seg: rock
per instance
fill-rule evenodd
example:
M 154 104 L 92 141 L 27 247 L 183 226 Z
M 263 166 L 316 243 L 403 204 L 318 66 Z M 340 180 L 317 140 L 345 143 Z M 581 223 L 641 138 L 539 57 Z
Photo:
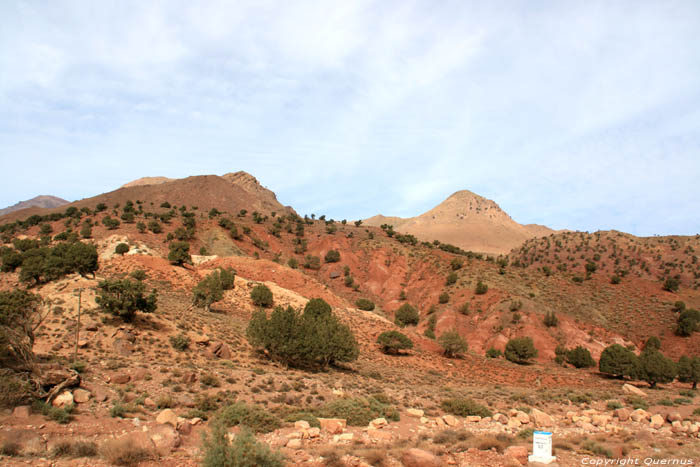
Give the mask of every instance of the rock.
M 316 427 L 310 427 L 306 432 L 308 433 L 308 437 L 311 438 L 319 438 L 320 436 L 320 428 Z
M 295 429 L 304 430 L 309 429 L 310 427 L 310 425 L 308 421 L 302 420 L 298 420 L 300 421 L 296 421 L 294 424 Z
M 627 383 L 622 386 L 622 388 L 623 392 L 643 397 L 646 397 L 647 395 L 645 392 L 633 385 Z
M 86 340 L 80 340 L 78 343 L 78 347 L 81 348 L 86 348 L 89 346 L 89 342 Z
M 69 391 L 64 391 L 57 396 L 53 399 L 52 404 L 55 407 L 61 407 L 61 408 L 74 403 L 74 399 L 73 394 Z
M 595 426 L 601 427 L 605 427 L 609 422 L 611 418 L 609 415 L 605 415 L 599 414 L 597 415 L 593 415 L 592 418 L 592 424 Z
M 109 398 L 110 394 L 108 390 L 102 387 L 97 386 L 99 387 L 94 387 L 92 391 L 95 401 L 99 402 L 103 402 L 107 400 Z
M 524 412 L 520 411 L 518 411 L 515 416 L 521 424 L 527 424 L 530 422 L 530 418 L 528 414 Z
M 555 426 L 553 417 L 533 407 L 529 415 L 530 420 L 534 423 L 535 427 L 540 428 L 547 427 L 551 427 Z
M 190 395 L 186 394 L 182 394 L 178 397 L 178 401 L 180 405 L 190 408 L 195 407 L 196 403 L 195 401 Z
M 632 412 L 629 408 L 621 408 L 615 410 L 614 415 L 622 422 L 626 421 L 629 419 Z
M 169 455 L 173 450 L 179 446 L 181 442 L 181 438 L 176 430 L 175 426 L 168 424 L 162 424 L 160 423 L 148 431 L 149 435 L 154 444 L 156 449 L 160 455 Z
M 671 431 L 674 433 L 684 433 L 688 431 L 688 427 L 683 425 L 680 421 L 673 421 L 671 424 Z
M 521 422 L 516 418 L 510 418 L 507 423 L 507 427 L 510 428 L 520 428 L 521 424 Z
M 469 423 L 476 423 L 480 422 L 482 418 L 479 416 L 468 416 L 464 419 Z
M 189 435 L 192 429 L 192 424 L 188 422 L 190 421 L 185 421 L 183 422 L 178 422 L 177 430 L 179 434 L 185 435 Z
M 168 424 L 173 427 L 177 427 L 178 419 L 177 415 L 170 409 L 165 409 L 160 412 L 155 421 L 160 424 Z
M 393 438 L 392 432 L 388 431 L 378 430 L 380 429 L 369 428 L 367 431 L 369 437 L 374 440 L 391 441 Z
M 378 418 L 373 420 L 369 423 L 369 427 L 374 429 L 378 429 L 388 425 L 387 419 L 383 418 Z
M 98 330 L 98 328 L 97 324 L 93 322 L 93 323 L 88 324 L 85 328 L 88 332 L 89 331 L 93 332 Z
M 522 465 L 526 465 L 528 460 L 528 450 L 527 446 L 510 446 L 504 450 L 504 456 L 513 458 L 518 461 Z
M 192 384 L 196 382 L 197 380 L 197 374 L 194 372 L 189 372 L 184 374 L 182 378 L 182 382 L 186 384 Z
M 144 401 L 144 406 L 152 409 L 157 407 L 156 401 L 153 399 L 149 397 L 147 397 Z
M 431 453 L 417 448 L 411 448 L 404 452 L 401 458 L 402 463 L 406 467 L 438 467 L 442 465 L 442 463 L 440 459 Z
M 641 421 L 650 419 L 650 414 L 644 410 L 642 409 L 635 409 L 630 416 L 631 419 L 636 422 L 640 422 Z
M 424 411 L 420 409 L 419 409 L 410 408 L 406 410 L 407 415 L 411 417 L 414 417 L 419 418 L 424 416 Z
M 111 377 L 111 382 L 115 384 L 127 384 L 131 379 L 130 375 L 123 373 L 119 373 L 121 374 L 116 374 Z
M 147 377 L 149 373 L 148 373 L 147 369 L 143 368 L 138 368 L 134 371 L 133 376 L 133 380 L 143 380 Z
M 656 414 L 651 417 L 650 424 L 651 428 L 659 428 L 663 426 L 665 422 L 663 417 L 658 414 Z
M 19 418 L 27 418 L 31 415 L 32 411 L 31 410 L 31 406 L 25 405 L 21 406 L 18 406 L 13 409 L 12 416 Z
M 292 449 L 298 449 L 302 447 L 302 441 L 303 440 L 294 438 L 295 439 L 289 439 L 287 443 L 286 442 L 286 447 Z
M 133 352 L 133 344 L 125 339 L 118 338 L 113 341 L 112 347 L 114 351 L 119 355 L 125 357 L 130 356 Z
M 503 414 L 498 413 L 493 416 L 493 418 L 494 420 L 502 424 L 507 424 L 509 419 L 508 418 L 507 416 Z
M 212 356 L 219 358 L 226 359 L 230 359 L 232 355 L 230 348 L 228 345 L 222 342 L 217 342 L 212 344 L 212 347 L 210 351 Z
M 448 426 L 453 427 L 457 425 L 458 424 L 458 420 L 455 416 L 451 415 L 446 415 L 442 417 L 443 422 Z
M 340 269 L 335 269 L 330 271 L 329 276 L 330 279 L 335 279 L 340 277 L 341 276 L 341 272 Z
M 666 420 L 671 423 L 677 421 L 681 422 L 683 421 L 683 417 L 678 412 L 668 413 Z
M 73 397 L 75 402 L 78 403 L 84 403 L 88 402 L 91 397 L 91 394 L 88 390 L 78 388 L 73 391 Z
M 331 434 L 338 434 L 343 432 L 347 424 L 345 419 L 319 418 L 321 429 Z
M 334 436 L 333 438 L 333 442 L 336 443 L 347 442 L 352 441 L 354 437 L 354 433 L 342 433 L 344 434 L 339 434 Z

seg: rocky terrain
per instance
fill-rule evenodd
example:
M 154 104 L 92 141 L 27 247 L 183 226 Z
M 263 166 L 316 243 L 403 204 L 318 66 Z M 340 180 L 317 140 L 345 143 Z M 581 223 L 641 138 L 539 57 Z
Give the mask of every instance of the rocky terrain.
M 37 208 L 48 209 L 62 206 L 70 202 L 58 197 L 47 195 L 40 195 L 28 200 L 22 201 L 6 208 L 0 209 L 0 217 L 16 211 L 32 208 Z
M 0 415 L 0 450 L 3 465 L 201 465 L 206 451 L 202 438 L 231 407 L 247 411 L 258 441 L 283 454 L 287 465 L 332 466 L 513 466 L 528 465 L 533 429 L 551 430 L 559 466 L 580 465 L 584 459 L 612 460 L 622 458 L 700 460 L 700 398 L 689 382 L 662 382 L 652 389 L 643 381 L 605 376 L 596 366 L 582 369 L 556 360 L 558 347 L 584 347 L 597 362 L 605 348 L 617 342 L 639 354 L 650 336 L 659 336 L 661 352 L 677 361 L 681 355 L 697 356 L 700 346 L 698 332 L 686 337 L 675 334 L 679 300 L 689 309 L 700 307 L 695 274 L 697 237 L 639 238 L 617 233 L 556 233 L 537 239 L 526 235 L 508 256 L 491 257 L 444 246 L 447 240 L 420 242 L 388 235 L 385 229 L 360 223 L 303 218 L 281 204 L 249 174 L 240 173 L 131 185 L 45 213 L 87 208 L 79 219 L 70 216 L 4 229 L 4 248 L 14 249 L 18 240 L 47 238 L 48 246 L 61 243 L 55 236 L 78 232 L 90 218 L 90 234 L 81 241 L 95 245 L 99 261 L 94 275 L 73 273 L 40 284 L 21 280 L 21 268 L 0 273 L 0 291 L 24 289 L 41 296 L 46 317 L 35 333 L 36 374 L 45 388 L 56 388 L 47 407 L 27 399 L 7 406 Z M 358 359 L 326 368 L 306 369 L 285 365 L 254 349 L 245 334 L 256 309 L 250 292 L 263 283 L 272 293 L 274 305 L 302 309 L 311 298 L 322 298 L 354 333 L 359 349 Z M 127 322 L 105 312 L 96 300 L 101 280 L 139 276 L 148 290 L 157 289 L 157 309 Z M 463 192 L 432 214 L 438 220 L 448 218 L 455 201 L 480 233 L 511 220 L 493 203 Z M 236 271 L 234 284 L 208 310 L 193 303 L 193 287 L 219 267 Z M 508 341 L 530 336 L 538 353 L 523 365 L 502 358 Z M 398 354 L 384 353 L 376 341 L 381 332 L 400 330 L 414 346 Z M 439 338 L 453 329 L 467 341 L 469 350 L 459 358 L 446 358 Z M 168 259 L 169 245 L 186 237 L 192 262 L 180 265 Z M 397 327 L 395 317 L 403 304 L 412 304 L 420 317 L 416 326 Z M 129 200 L 136 214 L 114 227 L 105 218 L 120 219 Z M 679 274 L 680 287 L 674 291 L 663 290 L 663 279 Z M 226 436 L 236 440 L 244 423 L 233 423 Z M 373 310 L 360 309 L 358 298 L 373 302 Z M 13 214 L 0 220 L 5 226 L 20 218 Z M 544 323 L 550 314 L 556 314 L 556 325 Z M 114 252 L 121 243 L 129 247 L 122 255 Z M 613 285 L 610 278 L 618 273 L 622 280 Z M 148 226 L 157 218 L 160 230 Z

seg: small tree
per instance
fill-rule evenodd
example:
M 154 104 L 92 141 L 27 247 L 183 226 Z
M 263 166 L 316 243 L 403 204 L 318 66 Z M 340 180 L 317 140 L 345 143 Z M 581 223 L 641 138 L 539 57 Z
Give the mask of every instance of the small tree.
M 545 317 L 543 321 L 546 327 L 556 327 L 558 324 L 558 319 L 553 311 L 550 311 L 545 314 Z
M 129 251 L 129 245 L 125 243 L 119 243 L 116 247 L 115 249 L 115 253 L 123 256 L 123 255 Z
M 413 343 L 406 335 L 394 330 L 382 332 L 377 338 L 377 342 L 381 347 L 383 352 L 387 354 L 398 354 L 401 350 L 413 348 Z
M 146 313 L 151 313 L 155 311 L 157 306 L 157 293 L 154 288 L 148 296 L 144 296 L 145 290 L 145 284 L 140 281 L 132 281 L 128 279 L 118 279 L 101 281 L 98 286 L 96 302 L 103 310 L 121 318 L 126 322 L 132 321 L 137 310 Z
M 655 349 L 651 349 L 643 351 L 639 358 L 640 379 L 648 382 L 651 388 L 655 388 L 658 383 L 668 383 L 673 381 L 677 374 L 677 370 L 675 362 L 665 357 L 662 353 Z
M 664 282 L 662 286 L 662 289 L 669 292 L 676 292 L 679 290 L 680 282 L 678 278 L 672 277 L 667 277 Z
M 193 304 L 196 306 L 203 306 L 208 312 L 212 304 L 223 299 L 223 291 L 234 288 L 235 276 L 236 272 L 232 269 L 223 269 L 221 268 L 208 275 L 197 284 L 193 290 Z
M 582 346 L 578 346 L 573 349 L 566 351 L 566 361 L 572 365 L 576 368 L 587 368 L 594 367 L 596 364 L 595 360 L 592 357 L 588 349 Z
M 485 284 L 480 280 L 479 280 L 476 286 L 475 290 L 475 294 L 480 295 L 486 294 L 488 290 L 488 286 Z
M 450 298 L 449 294 L 446 292 L 444 292 L 440 294 L 438 300 L 440 304 L 445 304 L 449 302 L 449 298 Z
M 163 230 L 161 225 L 157 220 L 153 220 L 148 223 L 148 228 L 152 233 L 157 234 L 162 233 Z
M 460 356 L 467 352 L 468 348 L 467 342 L 466 342 L 455 329 L 444 332 L 438 339 L 438 342 L 443 349 L 444 355 L 449 358 L 455 358 Z
M 326 263 L 330 263 L 339 262 L 340 260 L 340 255 L 339 251 L 335 250 L 329 250 L 326 254 L 324 259 Z
M 675 331 L 677 335 L 687 337 L 693 334 L 698 328 L 700 321 L 700 311 L 692 309 L 685 309 L 679 314 L 677 322 L 677 326 Z
M 192 260 L 189 251 L 190 247 L 189 243 L 181 241 L 174 241 L 169 246 L 169 250 L 168 259 L 171 263 L 176 265 L 181 266 L 185 263 L 192 264 Z
M 632 351 L 618 344 L 614 344 L 604 349 L 599 360 L 599 372 L 611 375 L 620 379 L 625 376 L 636 377 L 639 365 L 638 358 Z
M 419 321 L 419 316 L 418 312 L 414 307 L 407 303 L 405 303 L 395 312 L 395 324 L 401 327 L 404 327 L 408 325 L 417 325 Z
M 507 360 L 519 364 L 524 364 L 528 363 L 530 359 L 535 358 L 538 354 L 538 352 L 534 345 L 532 338 L 528 337 L 522 337 L 509 340 L 505 349 L 505 356 Z
M 42 298 L 38 296 L 21 289 L 17 289 L 10 291 L 0 291 L 0 367 L 21 371 L 31 370 L 34 360 L 33 348 L 35 337 L 34 333 L 46 316 L 41 314 Z
M 652 336 L 647 339 L 643 349 L 645 351 L 659 351 L 661 348 L 661 342 L 659 338 L 655 336 Z
M 371 300 L 364 298 L 359 298 L 355 303 L 356 307 L 359 309 L 366 311 L 373 311 L 375 308 L 375 304 Z
M 285 464 L 283 455 L 278 452 L 274 452 L 265 444 L 257 441 L 251 430 L 245 426 L 232 441 L 229 440 L 227 428 L 220 422 L 215 422 L 209 435 L 205 436 L 203 442 L 204 459 L 202 463 L 203 467 L 283 467 Z
M 446 284 L 447 286 L 452 285 L 456 283 L 458 279 L 458 275 L 454 272 L 450 272 L 447 277 L 446 280 Z
M 677 365 L 678 375 L 678 381 L 685 383 L 692 383 L 692 389 L 697 389 L 697 384 L 700 380 L 700 357 L 689 357 L 684 355 L 680 357 Z
M 86 223 L 82 227 L 80 231 L 80 234 L 82 238 L 86 239 L 91 238 L 92 234 L 92 227 L 91 225 Z
M 458 270 L 462 268 L 464 264 L 463 260 L 460 258 L 453 258 L 451 261 L 450 265 L 453 271 L 454 271 Z
M 256 306 L 264 307 L 268 307 L 272 306 L 273 302 L 273 296 L 272 292 L 265 284 L 259 284 L 254 286 L 250 294 L 252 302 Z

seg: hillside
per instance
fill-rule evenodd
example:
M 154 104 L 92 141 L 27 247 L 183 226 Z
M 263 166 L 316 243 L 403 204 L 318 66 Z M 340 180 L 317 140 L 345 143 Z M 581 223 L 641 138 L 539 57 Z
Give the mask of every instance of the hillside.
M 393 225 L 395 231 L 406 234 L 411 234 L 423 241 L 431 241 L 436 240 L 455 245 L 465 250 L 493 254 L 505 254 L 525 241 L 534 237 L 547 235 L 553 231 L 547 227 L 535 225 L 521 225 L 516 222 L 494 202 L 469 191 L 464 190 L 456 192 L 434 208 L 416 217 L 409 218 L 389 217 L 378 215 L 363 221 L 366 225 L 377 226 L 384 224 Z
M 408 448 L 417 448 L 447 465 L 483 467 L 524 465 L 522 451 L 532 445 L 531 429 L 546 428 L 556 432 L 560 465 L 577 465 L 595 449 L 637 456 L 700 456 L 697 446 L 700 418 L 693 414 L 700 401 L 688 383 L 672 382 L 633 398 L 621 384 L 643 386 L 643 382 L 604 377 L 596 367 L 579 369 L 554 362 L 556 347 L 584 347 L 597 360 L 604 348 L 616 342 L 640 352 L 649 336 L 660 336 L 662 352 L 676 360 L 682 355 L 700 355 L 700 332 L 685 337 L 675 336 L 675 302 L 683 300 L 688 308 L 700 308 L 700 292 L 693 287 L 695 237 L 641 239 L 616 233 L 583 234 L 568 232 L 531 240 L 504 259 L 442 250 L 442 244 L 403 242 L 378 227 L 299 218 L 292 209 L 279 208 L 273 193 L 261 187 L 253 177 L 241 172 L 222 176 L 199 176 L 152 185 L 135 185 L 69 205 L 44 217 L 0 223 L 4 252 L 36 259 L 41 249 L 18 252 L 31 238 L 53 247 L 77 240 L 95 245 L 99 260 L 94 274 L 65 273 L 49 280 L 21 279 L 23 264 L 0 274 L 0 292 L 26 288 L 42 297 L 49 316 L 36 331 L 34 348 L 43 377 L 57 380 L 73 366 L 81 369 L 78 382 L 65 391 L 76 403 L 71 423 L 62 424 L 28 408 L 0 413 L 0 443 L 16 442 L 20 456 L 3 456 L 4 465 L 22 465 L 49 455 L 61 441 L 92 443 L 100 448 L 84 465 L 108 465 L 114 450 L 129 452 L 134 445 L 146 450 L 145 465 L 194 466 L 201 462 L 202 436 L 225 411 L 231 417 L 242 404 L 255 404 L 257 421 L 264 423 L 256 439 L 284 453 L 288 465 L 330 466 L 411 465 Z M 359 349 L 358 359 L 319 370 L 284 365 L 250 344 L 246 330 L 257 308 L 250 294 L 261 283 L 272 291 L 273 305 L 301 309 L 311 298 L 322 298 L 355 336 Z M 101 280 L 135 278 L 157 293 L 157 310 L 126 322 L 104 311 L 95 299 Z M 652 273 L 660 263 L 683 277 L 679 291 L 663 291 L 658 275 L 628 272 L 619 284 L 610 284 L 611 264 L 634 265 L 632 253 L 660 258 L 647 265 Z M 193 287 L 219 267 L 236 270 L 235 284 L 207 309 L 193 303 Z M 472 199 L 472 213 L 505 225 L 504 212 L 466 192 L 430 214 L 441 220 Z M 524 366 L 486 353 L 504 350 L 509 339 L 530 336 L 539 354 Z M 375 341 L 383 331 L 401 331 L 414 346 L 398 355 L 384 354 Z M 462 358 L 446 358 L 439 338 L 453 329 L 469 343 Z M 187 243 L 193 262 L 179 266 L 168 260 L 170 247 L 177 239 Z M 394 323 L 398 309 L 408 303 L 418 310 L 418 325 L 401 327 Z M 456 398 L 472 399 L 485 410 L 453 412 L 446 403 Z M 599 268 L 579 283 L 572 280 L 582 266 L 581 255 L 599 263 Z M 73 360 L 78 313 L 77 291 L 82 289 L 78 365 Z M 568 249 L 578 257 L 564 270 L 553 261 Z M 59 453 L 54 465 L 71 465 L 77 461 Z M 358 298 L 373 302 L 372 311 L 359 310 Z M 630 415 L 642 402 L 647 409 L 635 421 Z M 559 323 L 548 327 L 544 317 L 554 312 Z M 665 420 L 686 420 L 685 432 Z M 53 262 L 45 262 L 47 274 L 58 274 Z M 114 252 L 121 243 L 129 245 L 126 254 Z M 318 433 L 298 420 L 321 425 Z M 631 443 L 629 433 L 648 433 Z M 652 428 L 651 415 L 663 419 Z M 104 219 L 124 219 L 116 225 Z M 366 418 L 351 422 L 356 413 Z
M 0 209 L 0 217 L 7 214 L 29 208 L 40 208 L 47 209 L 59 207 L 69 203 L 69 201 L 54 196 L 46 195 L 40 195 L 28 200 L 19 202 L 12 206 Z

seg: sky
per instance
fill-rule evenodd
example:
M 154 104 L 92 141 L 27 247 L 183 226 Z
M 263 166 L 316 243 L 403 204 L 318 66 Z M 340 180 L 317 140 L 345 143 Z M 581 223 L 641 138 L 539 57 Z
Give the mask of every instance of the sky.
M 144 175 L 174 177 L 247 171 L 299 212 L 339 219 L 366 218 L 376 214 L 414 216 L 430 209 L 456 191 L 467 189 L 497 202 L 517 222 L 588 231 L 615 229 L 639 235 L 700 234 L 700 1 L 629 1 L 413 1 L 407 0 L 291 1 L 25 1 L 0 1 L 0 163 L 4 174 L 0 188 L 0 208 L 44 193 L 74 200 L 113 190 Z

